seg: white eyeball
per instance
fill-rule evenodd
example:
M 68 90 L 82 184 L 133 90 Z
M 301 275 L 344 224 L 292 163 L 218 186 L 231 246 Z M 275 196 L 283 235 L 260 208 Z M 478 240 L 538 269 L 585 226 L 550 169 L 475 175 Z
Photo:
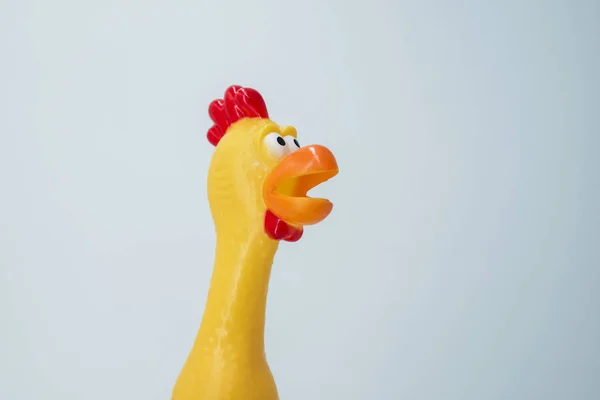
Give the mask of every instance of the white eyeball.
M 294 152 L 300 148 L 300 145 L 297 139 L 290 135 L 288 135 L 284 137 L 287 147 L 288 154 L 290 154 Z
M 268 151 L 275 157 L 280 158 L 284 156 L 289 152 L 286 140 L 277 132 L 273 132 L 268 134 L 264 137 L 263 142 Z

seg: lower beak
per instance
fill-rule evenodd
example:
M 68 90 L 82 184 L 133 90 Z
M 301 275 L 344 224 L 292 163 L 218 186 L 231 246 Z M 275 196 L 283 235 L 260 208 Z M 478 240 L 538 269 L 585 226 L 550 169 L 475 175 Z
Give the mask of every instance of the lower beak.
M 280 161 L 266 178 L 263 187 L 263 198 L 268 209 L 287 223 L 297 225 L 311 225 L 320 222 L 330 214 L 333 206 L 327 199 L 307 197 L 307 192 L 318 185 L 330 179 L 338 173 L 338 166 L 335 158 L 328 148 L 318 145 L 311 145 L 302 148 L 287 156 Z

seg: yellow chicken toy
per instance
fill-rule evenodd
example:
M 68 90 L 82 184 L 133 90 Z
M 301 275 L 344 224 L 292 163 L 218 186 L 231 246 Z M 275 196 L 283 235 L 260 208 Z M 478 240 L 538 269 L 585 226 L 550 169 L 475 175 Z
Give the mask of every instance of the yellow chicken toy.
M 309 190 L 336 175 L 338 171 L 336 159 L 328 149 L 319 145 L 300 146 L 295 127 L 277 125 L 270 119 L 263 97 L 254 89 L 231 85 L 225 92 L 224 98 L 213 101 L 209 107 L 209 114 L 214 124 L 208 131 L 208 141 L 216 147 L 208 173 L 208 197 L 216 232 L 216 249 L 213 273 L 203 318 L 193 346 L 173 389 L 172 400 L 278 400 L 278 391 L 265 356 L 264 335 L 266 301 L 272 263 L 280 241 L 295 242 L 302 237 L 304 226 L 318 223 L 327 217 L 333 208 L 327 199 L 311 198 L 306 194 Z

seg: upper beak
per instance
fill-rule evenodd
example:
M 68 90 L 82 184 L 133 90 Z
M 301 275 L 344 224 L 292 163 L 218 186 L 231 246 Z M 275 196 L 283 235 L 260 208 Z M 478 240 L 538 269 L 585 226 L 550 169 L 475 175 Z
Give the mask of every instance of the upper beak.
M 287 223 L 298 225 L 311 225 L 320 222 L 330 214 L 333 206 L 327 199 L 307 197 L 307 191 L 338 174 L 338 167 L 335 157 L 326 147 L 318 145 L 311 145 L 301 148 L 287 156 L 280 161 L 266 178 L 263 187 L 263 198 L 268 209 Z

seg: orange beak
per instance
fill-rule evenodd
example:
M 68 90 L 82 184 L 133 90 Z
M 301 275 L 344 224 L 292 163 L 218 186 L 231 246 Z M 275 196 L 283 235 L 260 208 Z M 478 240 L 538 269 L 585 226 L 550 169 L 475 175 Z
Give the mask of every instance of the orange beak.
M 320 198 L 312 198 L 307 196 L 307 192 L 318 185 L 330 179 L 338 173 L 338 167 L 335 157 L 326 147 L 318 145 L 311 145 L 299 149 L 284 158 L 278 163 L 265 180 L 263 188 L 263 198 L 268 209 L 278 217 L 289 224 L 298 225 L 311 225 L 320 222 L 330 214 L 333 206 L 329 200 Z

